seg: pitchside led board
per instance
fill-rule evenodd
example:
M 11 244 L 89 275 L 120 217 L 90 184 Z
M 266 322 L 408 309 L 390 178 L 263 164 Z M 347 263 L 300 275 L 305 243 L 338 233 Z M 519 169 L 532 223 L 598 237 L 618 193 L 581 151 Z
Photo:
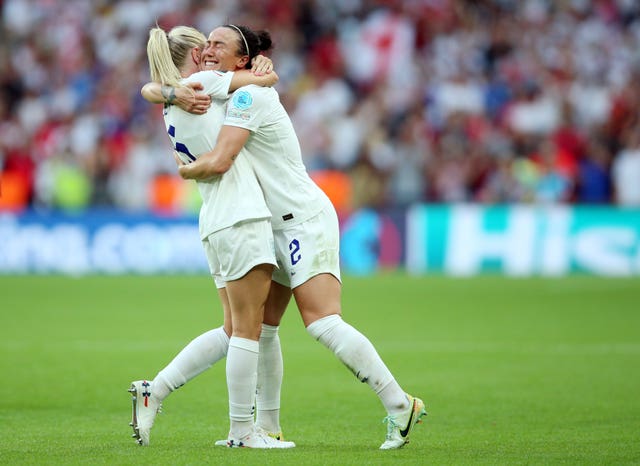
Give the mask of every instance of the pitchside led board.
M 345 270 L 365 275 L 380 268 L 401 267 L 414 274 L 435 273 L 457 276 L 469 276 L 485 273 L 502 274 L 512 276 L 558 276 L 576 273 L 612 276 L 629 276 L 640 275 L 640 209 L 619 209 L 607 207 L 547 207 L 515 206 L 485 207 L 470 205 L 450 206 L 416 205 L 404 212 L 378 213 L 371 211 L 360 211 L 342 223 L 342 259 Z
M 621 209 L 609 207 L 549 207 L 515 206 L 486 207 L 473 205 L 450 206 L 416 205 L 404 210 L 381 211 L 361 210 L 341 219 L 341 255 L 343 271 L 351 274 L 366 275 L 382 270 L 402 269 L 414 274 L 436 273 L 457 276 L 469 276 L 487 273 L 515 276 L 559 276 L 576 273 L 610 276 L 640 276 L 640 209 Z M 56 273 L 77 275 L 134 273 L 143 274 L 202 273 L 208 271 L 199 238 L 196 218 L 172 218 L 105 212 L 92 212 L 80 215 L 24 213 L 20 215 L 0 214 L 0 274 Z M 299 253 L 306 253 L 302 244 Z

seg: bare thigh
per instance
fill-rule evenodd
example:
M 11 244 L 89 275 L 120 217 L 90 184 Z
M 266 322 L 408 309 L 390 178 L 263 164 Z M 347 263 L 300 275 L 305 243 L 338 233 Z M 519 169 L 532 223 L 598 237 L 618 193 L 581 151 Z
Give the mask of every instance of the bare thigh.
M 226 282 L 226 291 L 229 301 L 232 325 L 232 336 L 258 340 L 261 332 L 261 326 L 263 319 L 264 309 L 271 283 L 271 276 L 274 266 L 270 264 L 260 264 L 252 269 L 240 279 Z
M 226 288 L 218 288 L 218 293 L 223 307 L 224 323 L 223 325 L 225 333 L 231 337 L 233 328 L 232 327 L 231 313 L 229 301 L 227 291 L 226 293 Z
M 263 322 L 268 325 L 277 326 L 279 325 L 282 317 L 290 301 L 292 294 L 291 289 L 274 281 L 272 281 L 267 301 L 265 307 L 264 318 Z
M 328 273 L 324 273 L 315 276 L 293 289 L 293 294 L 303 320 L 305 327 L 319 319 L 334 314 L 341 315 L 341 283 L 336 277 Z

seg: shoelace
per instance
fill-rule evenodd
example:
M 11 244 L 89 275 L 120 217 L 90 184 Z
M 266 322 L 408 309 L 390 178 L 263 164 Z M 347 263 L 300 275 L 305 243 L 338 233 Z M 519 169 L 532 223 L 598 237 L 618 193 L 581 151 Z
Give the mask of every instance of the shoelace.
M 400 426 L 395 419 L 395 417 L 389 415 L 384 418 L 382 422 L 387 424 L 387 430 L 386 439 L 392 439 L 394 431 L 396 428 L 400 429 Z
M 283 435 L 281 431 L 279 432 L 270 432 L 263 428 L 256 425 L 256 430 L 262 433 L 267 436 L 279 441 L 283 440 Z

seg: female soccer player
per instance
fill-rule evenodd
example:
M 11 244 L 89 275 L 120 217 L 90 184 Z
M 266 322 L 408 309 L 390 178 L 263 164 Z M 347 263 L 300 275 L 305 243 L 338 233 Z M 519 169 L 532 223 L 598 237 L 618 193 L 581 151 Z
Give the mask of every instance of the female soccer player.
M 369 340 L 361 333 L 342 319 L 339 259 L 339 232 L 337 214 L 328 198 L 309 177 L 302 161 L 300 146 L 292 124 L 274 89 L 249 85 L 235 91 L 228 105 L 225 122 L 213 150 L 192 163 L 186 163 L 178 157 L 179 173 L 185 179 L 204 180 L 216 175 L 225 174 L 243 157 L 249 157 L 271 213 L 278 268 L 275 272 L 265 312 L 265 322 L 277 326 L 293 293 L 308 333 L 328 348 L 363 382 L 367 383 L 378 396 L 386 410 L 387 436 L 380 449 L 396 449 L 405 445 L 414 426 L 426 414 L 423 401 L 405 393 L 384 363 Z M 266 44 L 271 45 L 271 39 L 267 33 L 257 34 L 248 28 L 228 25 L 215 29 L 208 38 L 211 43 L 233 44 L 235 56 L 246 56 L 255 48 L 267 49 Z M 204 64 L 215 63 L 221 59 L 221 53 L 228 54 L 229 50 L 221 51 L 215 47 L 208 47 L 203 54 Z M 243 147 L 249 151 L 241 152 Z
M 138 381 L 132 383 L 131 391 L 134 395 L 133 420 L 134 435 L 142 445 L 148 444 L 150 430 L 161 401 L 172 390 L 180 386 L 227 353 L 226 372 L 229 396 L 230 418 L 229 446 L 260 448 L 289 448 L 296 445 L 272 438 L 254 427 L 253 404 L 256 389 L 259 345 L 264 308 L 275 263 L 270 215 L 249 163 L 250 158 L 243 154 L 242 160 L 223 176 L 211 176 L 197 182 L 203 200 L 199 221 L 200 234 L 212 274 L 216 280 L 225 311 L 225 326 L 201 336 L 188 345 L 152 382 Z M 246 72 L 240 73 L 199 72 L 206 40 L 203 34 L 191 27 L 179 26 L 167 33 L 158 27 L 150 31 L 147 49 L 152 81 L 163 84 L 159 91 L 170 104 L 175 96 L 175 89 L 191 82 L 201 83 L 204 92 L 216 99 L 206 113 L 196 117 L 175 106 L 165 106 L 164 117 L 167 132 L 176 151 L 185 161 L 193 161 L 214 147 L 217 133 L 223 122 L 225 105 L 229 90 L 249 82 L 271 85 L 278 79 L 274 72 L 258 78 Z M 234 61 L 229 60 L 222 69 L 241 70 L 250 59 L 246 56 Z

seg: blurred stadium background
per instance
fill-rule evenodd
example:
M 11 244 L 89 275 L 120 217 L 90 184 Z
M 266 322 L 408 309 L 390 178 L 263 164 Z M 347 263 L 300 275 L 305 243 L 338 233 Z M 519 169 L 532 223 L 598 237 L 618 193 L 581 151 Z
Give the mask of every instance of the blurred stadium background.
M 298 132 L 308 170 L 333 200 L 341 216 L 343 265 L 348 273 L 369 274 L 384 269 L 405 269 L 418 274 L 433 272 L 468 276 L 488 271 L 514 275 L 562 275 L 575 272 L 632 277 L 640 272 L 640 3 L 633 0 L 335 0 L 165 1 L 3 0 L 1 5 L 0 44 L 0 273 L 159 273 L 207 271 L 197 235 L 198 192 L 177 177 L 168 139 L 164 133 L 160 107 L 144 103 L 138 90 L 149 78 L 145 48 L 149 27 L 191 24 L 206 32 L 227 21 L 269 30 L 276 41 L 272 57 L 281 78 L 277 88 Z
M 308 169 L 340 212 L 345 318 L 367 334 L 405 389 L 428 402 L 429 417 L 405 449 L 382 457 L 377 449 L 384 429 L 379 401 L 303 330 L 295 309 L 288 312 L 280 329 L 287 370 L 283 387 L 284 427 L 300 448 L 281 456 L 259 457 L 262 464 L 617 464 L 640 464 L 640 313 L 640 85 L 640 3 L 636 0 L 0 0 L 0 371 L 7 381 L 0 386 L 0 464 L 230 464 L 229 451 L 211 449 L 211 440 L 225 435 L 228 420 L 224 364 L 218 364 L 172 398 L 154 432 L 154 448 L 138 449 L 129 439 L 129 380 L 153 376 L 187 341 L 220 322 L 221 314 L 198 237 L 197 214 L 200 203 L 195 185 L 178 179 L 160 109 L 141 100 L 139 89 L 149 79 L 145 45 L 150 27 L 190 24 L 205 32 L 227 21 L 270 30 L 276 44 L 272 56 L 280 78 L 277 88 L 297 130 Z M 251 452 L 238 452 L 236 464 L 254 462 Z

